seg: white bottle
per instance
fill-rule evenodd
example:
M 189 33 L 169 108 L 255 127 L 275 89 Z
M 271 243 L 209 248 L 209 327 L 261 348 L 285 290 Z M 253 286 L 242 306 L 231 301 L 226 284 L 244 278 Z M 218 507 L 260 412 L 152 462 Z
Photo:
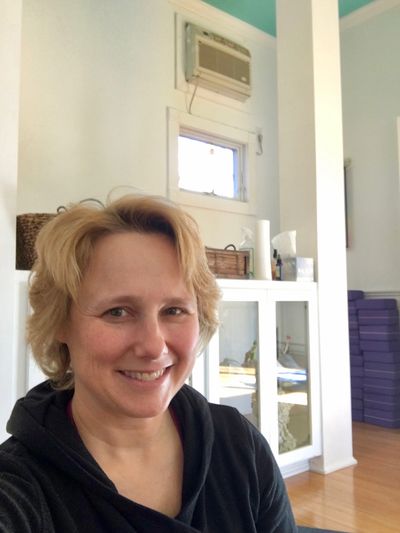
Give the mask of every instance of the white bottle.
M 254 279 L 254 240 L 253 233 L 250 229 L 246 227 L 242 227 L 242 240 L 239 246 L 239 250 L 244 251 L 249 251 L 249 269 L 248 275 L 249 279 Z

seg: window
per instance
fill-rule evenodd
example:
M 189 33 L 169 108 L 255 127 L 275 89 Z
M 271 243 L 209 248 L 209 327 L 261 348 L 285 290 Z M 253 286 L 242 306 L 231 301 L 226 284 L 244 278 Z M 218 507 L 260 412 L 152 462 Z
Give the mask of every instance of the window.
M 181 127 L 178 142 L 178 180 L 179 189 L 222 197 L 241 201 L 246 200 L 245 187 L 243 180 L 243 166 L 245 147 L 241 144 Z
M 174 110 L 169 108 L 168 119 L 168 155 L 169 159 L 168 196 L 180 204 L 246 214 L 254 214 L 251 191 L 254 177 L 255 143 L 255 134 L 250 132 Z

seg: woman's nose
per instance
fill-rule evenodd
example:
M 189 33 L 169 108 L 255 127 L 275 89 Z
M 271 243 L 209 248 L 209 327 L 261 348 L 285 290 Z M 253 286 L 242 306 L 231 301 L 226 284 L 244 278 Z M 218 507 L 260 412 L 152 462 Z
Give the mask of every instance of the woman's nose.
M 139 322 L 134 329 L 132 342 L 135 355 L 155 359 L 169 352 L 166 345 L 165 336 L 162 328 L 157 317 L 144 316 Z

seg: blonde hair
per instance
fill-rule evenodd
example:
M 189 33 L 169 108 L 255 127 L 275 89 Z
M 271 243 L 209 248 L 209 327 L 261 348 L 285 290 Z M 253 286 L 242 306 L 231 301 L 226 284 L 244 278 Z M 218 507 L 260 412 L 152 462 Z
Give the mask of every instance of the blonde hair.
M 71 302 L 77 300 L 79 288 L 97 239 L 105 235 L 123 232 L 158 233 L 168 236 L 175 247 L 182 274 L 187 285 L 196 295 L 200 330 L 198 349 L 204 348 L 217 328 L 217 309 L 220 293 L 215 279 L 208 267 L 204 247 L 197 224 L 192 217 L 176 205 L 162 198 L 151 196 L 127 195 L 102 207 L 91 204 L 75 204 L 46 224 L 40 232 L 36 242 L 37 259 L 33 265 L 30 281 L 29 297 L 32 313 L 28 320 L 28 339 L 35 359 L 42 370 L 58 388 L 72 388 L 73 384 L 68 347 L 57 340 L 57 335 L 68 319 Z

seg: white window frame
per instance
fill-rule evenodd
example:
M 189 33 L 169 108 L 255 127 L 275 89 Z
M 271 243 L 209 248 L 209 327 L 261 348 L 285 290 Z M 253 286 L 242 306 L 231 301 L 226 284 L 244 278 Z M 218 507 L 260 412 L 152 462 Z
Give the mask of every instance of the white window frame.
M 199 117 L 169 107 L 168 112 L 168 198 L 182 205 L 225 211 L 241 214 L 255 215 L 254 201 L 256 138 L 254 133 Z M 179 189 L 178 154 L 178 141 L 181 130 L 185 131 L 201 132 L 205 140 L 209 134 L 211 140 L 217 138 L 226 139 L 236 145 L 243 145 L 246 152 L 242 160 L 243 184 L 246 190 L 245 200 L 223 198 L 219 196 Z

